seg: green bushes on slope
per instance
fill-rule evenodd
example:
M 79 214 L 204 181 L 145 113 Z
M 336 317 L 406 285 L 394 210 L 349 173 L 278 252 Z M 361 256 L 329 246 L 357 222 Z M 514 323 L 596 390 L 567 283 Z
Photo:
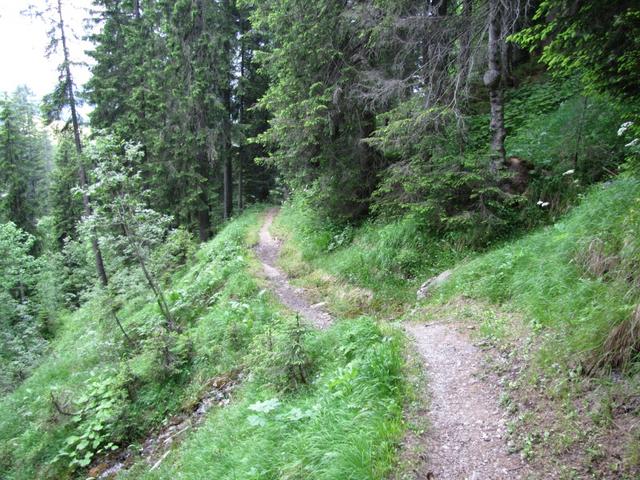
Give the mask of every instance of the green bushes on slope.
M 198 401 L 209 379 L 240 368 L 250 375 L 229 407 L 210 411 L 211 418 L 153 478 L 173 476 L 171 465 L 190 465 L 190 478 L 202 478 L 200 471 L 215 471 L 214 478 L 237 478 L 234 472 L 242 472 L 241 478 L 274 478 L 309 464 L 308 478 L 347 478 L 341 473 L 353 468 L 357 478 L 381 478 L 393 460 L 393 444 L 400 432 L 402 392 L 400 370 L 402 363 L 398 339 L 384 334 L 373 322 L 365 319 L 338 325 L 327 332 L 311 332 L 278 311 L 278 307 L 252 274 L 252 256 L 246 244 L 261 220 L 256 209 L 229 223 L 215 239 L 199 248 L 193 260 L 167 278 L 167 296 L 181 328 L 169 338 L 157 327 L 159 312 L 153 298 L 143 291 L 126 300 L 118 315 L 135 346 L 128 344 L 109 316 L 103 315 L 98 296 L 64 318 L 49 356 L 21 386 L 0 401 L 0 469 L 6 479 L 84 478 L 85 467 L 111 450 L 139 442 L 170 415 L 191 409 Z M 256 412 L 256 404 L 277 397 L 277 407 Z M 143 461 L 130 474 L 137 479 L 149 468 Z M 289 374 L 303 368 L 302 377 Z M 293 347 L 299 356 L 289 355 Z
M 458 268 L 451 280 L 443 289 L 444 299 L 460 294 L 476 298 L 483 298 L 495 303 L 507 302 L 526 313 L 534 328 L 550 333 L 552 340 L 542 352 L 542 360 L 551 363 L 562 361 L 575 365 L 583 360 L 588 367 L 611 354 L 603 349 L 607 337 L 614 328 L 629 319 L 640 299 L 638 265 L 640 261 L 640 182 L 633 179 L 621 179 L 594 188 L 580 205 L 567 218 L 556 224 L 480 257 Z M 635 349 L 637 355 L 640 338 L 636 338 Z

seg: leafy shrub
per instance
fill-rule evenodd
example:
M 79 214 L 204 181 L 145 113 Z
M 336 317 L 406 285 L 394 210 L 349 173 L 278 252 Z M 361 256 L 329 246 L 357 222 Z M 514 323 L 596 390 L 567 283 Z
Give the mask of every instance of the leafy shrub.
M 560 104 L 557 109 L 543 115 L 533 114 L 523 120 L 521 124 L 505 142 L 508 154 L 524 159 L 532 164 L 531 181 L 527 193 L 530 207 L 521 214 L 525 218 L 541 219 L 541 209 L 535 204 L 540 200 L 551 203 L 547 210 L 563 213 L 589 185 L 615 174 L 624 160 L 623 142 L 616 134 L 621 121 L 625 116 L 625 109 L 610 98 L 573 96 Z
M 65 439 L 63 448 L 52 462 L 63 461 L 68 462 L 68 466 L 73 469 L 88 466 L 96 455 L 119 448 L 111 441 L 118 420 L 125 406 L 125 391 L 120 381 L 112 376 L 107 378 L 93 380 L 89 385 L 85 394 L 75 400 L 74 405 L 77 410 L 73 413 L 71 434 Z

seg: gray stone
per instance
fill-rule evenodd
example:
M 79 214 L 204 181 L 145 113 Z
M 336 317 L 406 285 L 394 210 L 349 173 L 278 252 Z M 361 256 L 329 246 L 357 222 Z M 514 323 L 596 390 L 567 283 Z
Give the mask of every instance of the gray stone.
M 417 292 L 417 299 L 420 300 L 424 299 L 431 295 L 433 289 L 443 284 L 451 276 L 452 272 L 451 270 L 447 270 L 430 279 L 423 283 Z

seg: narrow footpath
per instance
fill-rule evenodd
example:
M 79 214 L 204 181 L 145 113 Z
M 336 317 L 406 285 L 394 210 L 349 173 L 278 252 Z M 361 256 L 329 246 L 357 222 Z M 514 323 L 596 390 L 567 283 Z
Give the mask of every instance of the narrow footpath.
M 501 389 L 496 379 L 489 376 L 481 378 L 484 353 L 472 344 L 465 334 L 459 332 L 454 325 L 442 323 L 405 325 L 405 330 L 414 340 L 417 350 L 423 359 L 427 376 L 428 393 L 430 400 L 428 417 L 429 425 L 423 449 L 426 459 L 416 479 L 459 480 L 505 480 L 530 478 L 531 471 L 517 453 L 509 453 L 507 446 L 506 413 L 499 403 Z
M 305 298 L 303 289 L 293 287 L 289 282 L 286 274 L 276 266 L 281 247 L 281 242 L 273 238 L 269 231 L 270 226 L 278 212 L 277 207 L 269 210 L 259 234 L 259 240 L 255 250 L 258 258 L 262 264 L 265 274 L 271 288 L 276 294 L 282 303 L 319 329 L 324 329 L 332 323 L 332 317 L 319 305 L 313 305 Z
M 428 378 L 429 400 L 428 431 L 420 446 L 425 458 L 419 469 L 413 472 L 415 480 L 505 480 L 530 478 L 527 464 L 516 454 L 509 453 L 506 444 L 506 413 L 499 404 L 500 387 L 494 379 L 480 379 L 481 367 L 484 363 L 483 352 L 473 345 L 470 340 L 453 325 L 442 323 L 426 324 L 407 324 L 404 329 L 414 341 L 417 350 L 423 359 Z M 273 237 L 268 230 L 279 210 L 275 208 L 268 212 L 259 234 L 259 241 L 255 250 L 270 286 L 282 303 L 318 328 L 323 329 L 330 325 L 333 319 L 320 305 L 313 305 L 305 298 L 303 289 L 291 286 L 285 273 L 276 266 L 282 243 Z

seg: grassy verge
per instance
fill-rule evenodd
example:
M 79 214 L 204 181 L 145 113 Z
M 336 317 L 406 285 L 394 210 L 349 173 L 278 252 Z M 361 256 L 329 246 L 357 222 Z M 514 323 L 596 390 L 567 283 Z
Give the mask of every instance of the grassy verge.
M 308 289 L 319 300 L 328 300 L 329 306 L 340 315 L 355 316 L 364 313 L 393 320 L 401 315 L 406 307 L 414 302 L 416 290 L 422 281 L 440 272 L 466 256 L 469 252 L 458 249 L 445 241 L 433 239 L 425 235 L 417 221 L 410 216 L 387 224 L 367 223 L 355 230 L 350 227 L 339 229 L 322 221 L 295 199 L 286 204 L 274 223 L 273 231 L 279 236 L 287 239 L 283 248 L 281 266 L 302 286 Z

